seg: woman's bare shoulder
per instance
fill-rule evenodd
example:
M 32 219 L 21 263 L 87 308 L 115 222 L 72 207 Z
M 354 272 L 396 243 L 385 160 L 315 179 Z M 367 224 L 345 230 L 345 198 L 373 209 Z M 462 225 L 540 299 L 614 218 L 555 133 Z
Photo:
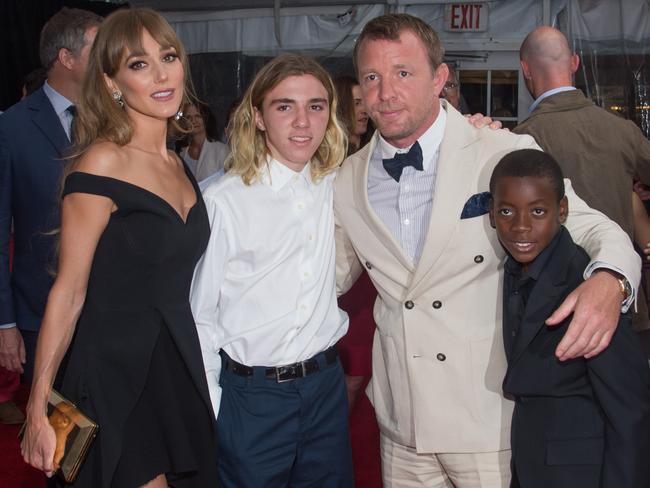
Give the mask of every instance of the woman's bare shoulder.
M 93 143 L 75 163 L 74 171 L 78 171 L 103 176 L 115 178 L 119 178 L 124 172 L 128 157 L 124 148 L 112 142 L 106 141 Z

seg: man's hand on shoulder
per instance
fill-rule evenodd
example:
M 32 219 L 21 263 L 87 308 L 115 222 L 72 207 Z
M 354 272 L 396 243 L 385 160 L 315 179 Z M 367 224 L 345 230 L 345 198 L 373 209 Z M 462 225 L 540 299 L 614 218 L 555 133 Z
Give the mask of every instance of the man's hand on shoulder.
M 503 128 L 501 121 L 496 120 L 492 120 L 492 118 L 479 113 L 477 113 L 472 115 L 468 114 L 465 115 L 469 122 L 471 124 L 475 127 L 480 129 L 486 126 L 494 130 Z
M 597 271 L 572 292 L 567 297 L 557 310 L 546 321 L 547 326 L 554 326 L 559 324 L 573 312 L 573 316 L 568 329 L 556 350 L 556 356 L 562 361 L 579 357 L 589 358 L 595 356 L 601 352 L 608 346 L 617 327 L 621 309 L 622 296 L 620 283 L 614 275 L 606 271 Z
M 0 329 L 0 366 L 12 372 L 23 373 L 23 369 L 22 365 L 26 360 L 26 354 L 22 336 L 17 326 L 5 329 Z

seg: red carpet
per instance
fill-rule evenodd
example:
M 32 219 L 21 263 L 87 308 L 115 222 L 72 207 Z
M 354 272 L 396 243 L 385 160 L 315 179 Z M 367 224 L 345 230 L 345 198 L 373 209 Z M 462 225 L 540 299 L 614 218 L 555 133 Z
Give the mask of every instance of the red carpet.
M 361 394 L 350 415 L 350 424 L 355 474 L 355 488 L 382 488 L 381 480 L 379 450 L 379 433 L 372 407 L 365 394 Z M 21 456 L 17 437 L 19 426 L 0 425 L 0 450 L 2 457 L 0 464 L 0 488 L 45 488 L 44 476 L 24 463 Z M 24 409 L 29 392 L 26 386 L 22 385 L 15 400 Z
M 373 407 L 365 394 L 362 390 L 352 410 L 350 417 L 350 426 L 355 482 L 355 488 L 382 488 L 379 447 L 379 431 Z
M 0 424 L 0 451 L 2 454 L 2 461 L 0 464 L 0 488 L 45 488 L 45 478 L 43 474 L 25 464 L 20 453 L 19 443 L 17 437 L 20 427 L 19 425 L 6 425 Z M 23 410 L 26 403 L 29 391 L 26 385 L 22 385 L 17 394 L 16 402 Z

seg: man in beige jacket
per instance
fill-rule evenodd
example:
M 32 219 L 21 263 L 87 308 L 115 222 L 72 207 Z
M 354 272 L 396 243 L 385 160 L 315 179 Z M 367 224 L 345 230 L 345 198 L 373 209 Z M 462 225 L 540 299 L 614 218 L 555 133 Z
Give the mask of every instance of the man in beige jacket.
M 373 379 L 368 391 L 381 427 L 382 473 L 386 487 L 447 487 L 470 488 L 505 487 L 509 485 L 509 447 L 512 401 L 503 397 L 501 385 L 506 367 L 501 332 L 501 275 L 504 252 L 490 226 L 488 184 L 491 171 L 502 155 L 519 148 L 538 147 L 531 137 L 471 127 L 455 109 L 438 97 L 447 78 L 447 66 L 442 63 L 443 49 L 435 32 L 421 20 L 405 14 L 390 14 L 369 21 L 357 41 L 354 56 L 364 101 L 378 130 L 368 145 L 345 161 L 335 182 L 335 213 L 337 220 L 337 279 L 340 293 L 348 289 L 365 266 L 379 293 L 374 312 L 377 328 L 373 349 Z M 574 311 L 573 323 L 557 351 L 559 359 L 596 354 L 607 346 L 622 307 L 630 306 L 639 277 L 639 259 L 625 233 L 599 213 L 586 206 L 567 185 L 570 213 L 566 227 L 594 259 L 585 272 L 590 278 L 569 297 L 547 322 L 554 325 Z

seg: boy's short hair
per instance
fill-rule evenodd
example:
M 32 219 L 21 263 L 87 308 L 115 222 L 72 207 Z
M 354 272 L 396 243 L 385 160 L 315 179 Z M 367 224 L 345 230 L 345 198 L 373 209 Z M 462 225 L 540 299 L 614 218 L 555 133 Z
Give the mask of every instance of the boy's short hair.
M 542 151 L 533 149 L 521 149 L 509 153 L 502 158 L 494 169 L 490 179 L 489 188 L 491 194 L 495 194 L 494 193 L 498 180 L 504 177 L 525 177 L 544 178 L 550 181 L 556 195 L 558 203 L 565 195 L 565 190 L 562 171 L 559 165 L 551 155 Z

